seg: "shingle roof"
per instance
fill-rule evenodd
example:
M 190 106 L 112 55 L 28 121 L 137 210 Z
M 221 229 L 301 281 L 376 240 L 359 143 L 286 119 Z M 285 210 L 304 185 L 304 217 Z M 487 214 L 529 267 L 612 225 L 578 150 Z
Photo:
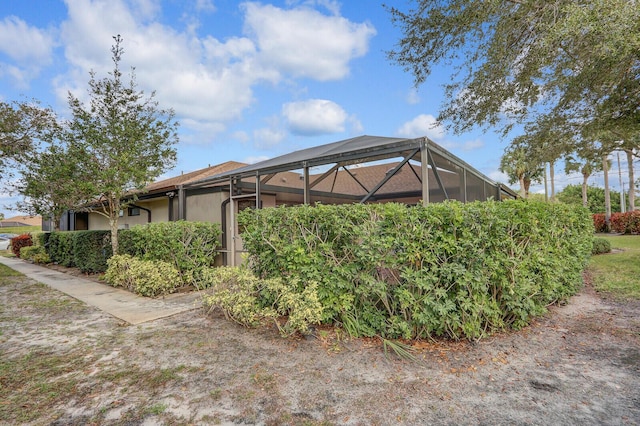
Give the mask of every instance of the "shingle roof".
M 247 164 L 234 161 L 228 161 L 223 163 L 187 173 L 184 173 L 178 176 L 151 183 L 145 189 L 146 192 L 152 192 L 162 190 L 178 188 L 178 186 L 194 182 L 225 172 L 247 166 Z

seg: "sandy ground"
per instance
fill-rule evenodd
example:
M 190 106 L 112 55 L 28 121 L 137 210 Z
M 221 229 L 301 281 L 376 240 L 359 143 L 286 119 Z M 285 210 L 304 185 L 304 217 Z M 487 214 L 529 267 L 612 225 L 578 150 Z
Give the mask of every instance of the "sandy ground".
M 595 424 L 640 424 L 640 302 L 620 303 L 600 297 L 588 286 L 564 306 L 552 307 L 549 313 L 524 330 L 497 335 L 474 344 L 466 342 L 416 342 L 416 362 L 385 355 L 378 340 L 350 340 L 331 330 L 318 330 L 315 337 L 283 339 L 271 328 L 248 330 L 226 321 L 221 315 L 206 316 L 199 310 L 137 326 L 129 326 L 97 310 L 25 278 L 6 278 L 0 288 L 0 381 L 0 424 L 102 425 L 259 424 L 327 425 L 466 424 L 508 425 Z M 42 375 L 25 374 L 24 383 L 8 371 L 42 369 Z M 51 392 L 50 397 L 40 400 L 41 391 Z M 40 380 L 37 388 L 25 382 Z

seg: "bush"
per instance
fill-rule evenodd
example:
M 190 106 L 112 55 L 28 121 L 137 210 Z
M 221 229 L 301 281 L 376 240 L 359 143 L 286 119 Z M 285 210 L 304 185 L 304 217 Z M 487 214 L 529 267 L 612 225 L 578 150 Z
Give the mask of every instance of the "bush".
M 625 234 L 640 234 L 640 211 L 630 211 L 632 212 L 618 213 L 613 213 L 611 216 L 611 228 L 613 232 Z
M 22 234 L 18 236 L 11 239 L 11 244 L 10 246 L 13 253 L 16 257 L 20 258 L 20 253 L 22 248 L 25 247 L 32 246 L 33 242 L 31 236 L 28 234 Z
M 75 231 L 72 233 L 73 245 L 72 254 L 73 252 L 73 262 L 83 273 L 90 273 L 105 272 L 107 268 L 107 261 L 112 255 L 110 231 L 96 230 L 91 231 Z
M 603 233 L 608 232 L 606 225 L 605 216 L 605 214 L 601 214 L 597 213 L 599 214 L 592 214 L 595 231 L 595 232 L 599 233 Z
M 31 246 L 26 246 L 21 248 L 20 252 L 20 256 L 22 259 L 31 261 L 35 263 L 42 264 L 50 263 L 50 259 L 44 247 L 39 245 L 33 245 Z
M 306 286 L 294 285 L 285 285 L 282 279 L 278 278 L 266 279 L 260 279 L 249 270 L 245 268 L 225 267 L 207 269 L 203 276 L 209 283 L 214 293 L 203 296 L 203 305 L 211 310 L 218 308 L 222 310 L 226 318 L 245 326 L 254 326 L 267 319 L 273 319 L 283 335 L 290 335 L 297 332 L 307 333 L 310 325 L 320 323 L 322 316 L 322 306 L 318 297 L 316 283 L 310 283 Z M 286 322 L 282 325 L 279 320 L 279 316 L 286 316 Z
M 239 216 L 244 246 L 250 253 L 249 264 L 258 276 L 266 279 L 279 278 L 296 294 L 305 283 L 317 283 L 317 293 L 322 309 L 322 322 L 342 324 L 348 333 L 357 336 L 381 336 L 385 338 L 429 338 L 435 336 L 475 339 L 504 327 L 519 328 L 525 326 L 533 316 L 545 312 L 546 306 L 574 294 L 582 283 L 581 273 L 592 251 L 593 226 L 589 212 L 582 207 L 517 200 L 504 202 L 479 202 L 466 204 L 450 202 L 411 207 L 399 204 L 325 206 L 321 205 L 243 211 Z M 262 291 L 258 304 L 273 296 Z
M 593 243 L 592 254 L 595 255 L 607 253 L 611 253 L 611 246 L 610 241 L 604 238 L 594 238 Z
M 52 232 L 49 237 L 48 253 L 52 262 L 67 267 L 71 267 L 75 266 L 74 258 L 73 237 L 74 232 Z
M 178 222 L 168 222 L 152 223 L 141 226 L 137 226 L 120 232 L 120 244 L 121 252 L 146 260 L 160 260 L 171 264 L 178 270 L 185 285 L 197 285 L 201 280 L 199 276 L 202 269 L 210 267 L 214 264 L 220 242 L 221 230 L 219 224 L 200 222 L 176 221 Z
M 104 276 L 106 282 L 115 287 L 123 287 L 137 294 L 144 296 L 154 297 L 175 292 L 181 285 L 180 277 L 178 271 L 171 265 L 162 261 L 156 261 L 140 260 L 128 255 L 114 255 L 107 261 L 108 267 Z

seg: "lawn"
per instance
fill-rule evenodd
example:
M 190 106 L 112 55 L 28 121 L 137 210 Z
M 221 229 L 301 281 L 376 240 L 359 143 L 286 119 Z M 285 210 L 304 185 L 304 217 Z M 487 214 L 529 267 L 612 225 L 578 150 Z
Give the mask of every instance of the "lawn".
M 589 265 L 589 270 L 593 278 L 593 282 L 594 286 L 598 291 L 610 294 L 616 298 L 624 300 L 633 299 L 640 299 L 640 236 L 636 235 L 606 236 L 599 234 L 596 236 L 605 238 L 610 241 L 613 250 L 611 254 L 598 255 L 592 257 Z

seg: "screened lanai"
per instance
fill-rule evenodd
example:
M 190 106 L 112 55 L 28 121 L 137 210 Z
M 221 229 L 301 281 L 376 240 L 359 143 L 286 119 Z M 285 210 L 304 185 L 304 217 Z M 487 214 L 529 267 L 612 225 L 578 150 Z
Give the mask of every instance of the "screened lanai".
M 231 198 L 221 206 L 225 211 L 222 217 L 229 219 L 229 226 L 223 222 L 224 233 L 223 244 L 227 252 L 236 253 L 238 244 L 235 215 L 242 208 L 318 203 L 331 204 L 385 202 L 400 202 L 410 204 L 441 202 L 445 200 L 468 202 L 479 200 L 516 198 L 516 194 L 507 187 L 492 180 L 459 158 L 425 137 L 411 139 L 373 136 L 366 135 L 301 150 L 209 177 L 185 186 L 186 191 L 226 186 Z M 229 264 L 236 264 L 236 256 L 231 254 Z

